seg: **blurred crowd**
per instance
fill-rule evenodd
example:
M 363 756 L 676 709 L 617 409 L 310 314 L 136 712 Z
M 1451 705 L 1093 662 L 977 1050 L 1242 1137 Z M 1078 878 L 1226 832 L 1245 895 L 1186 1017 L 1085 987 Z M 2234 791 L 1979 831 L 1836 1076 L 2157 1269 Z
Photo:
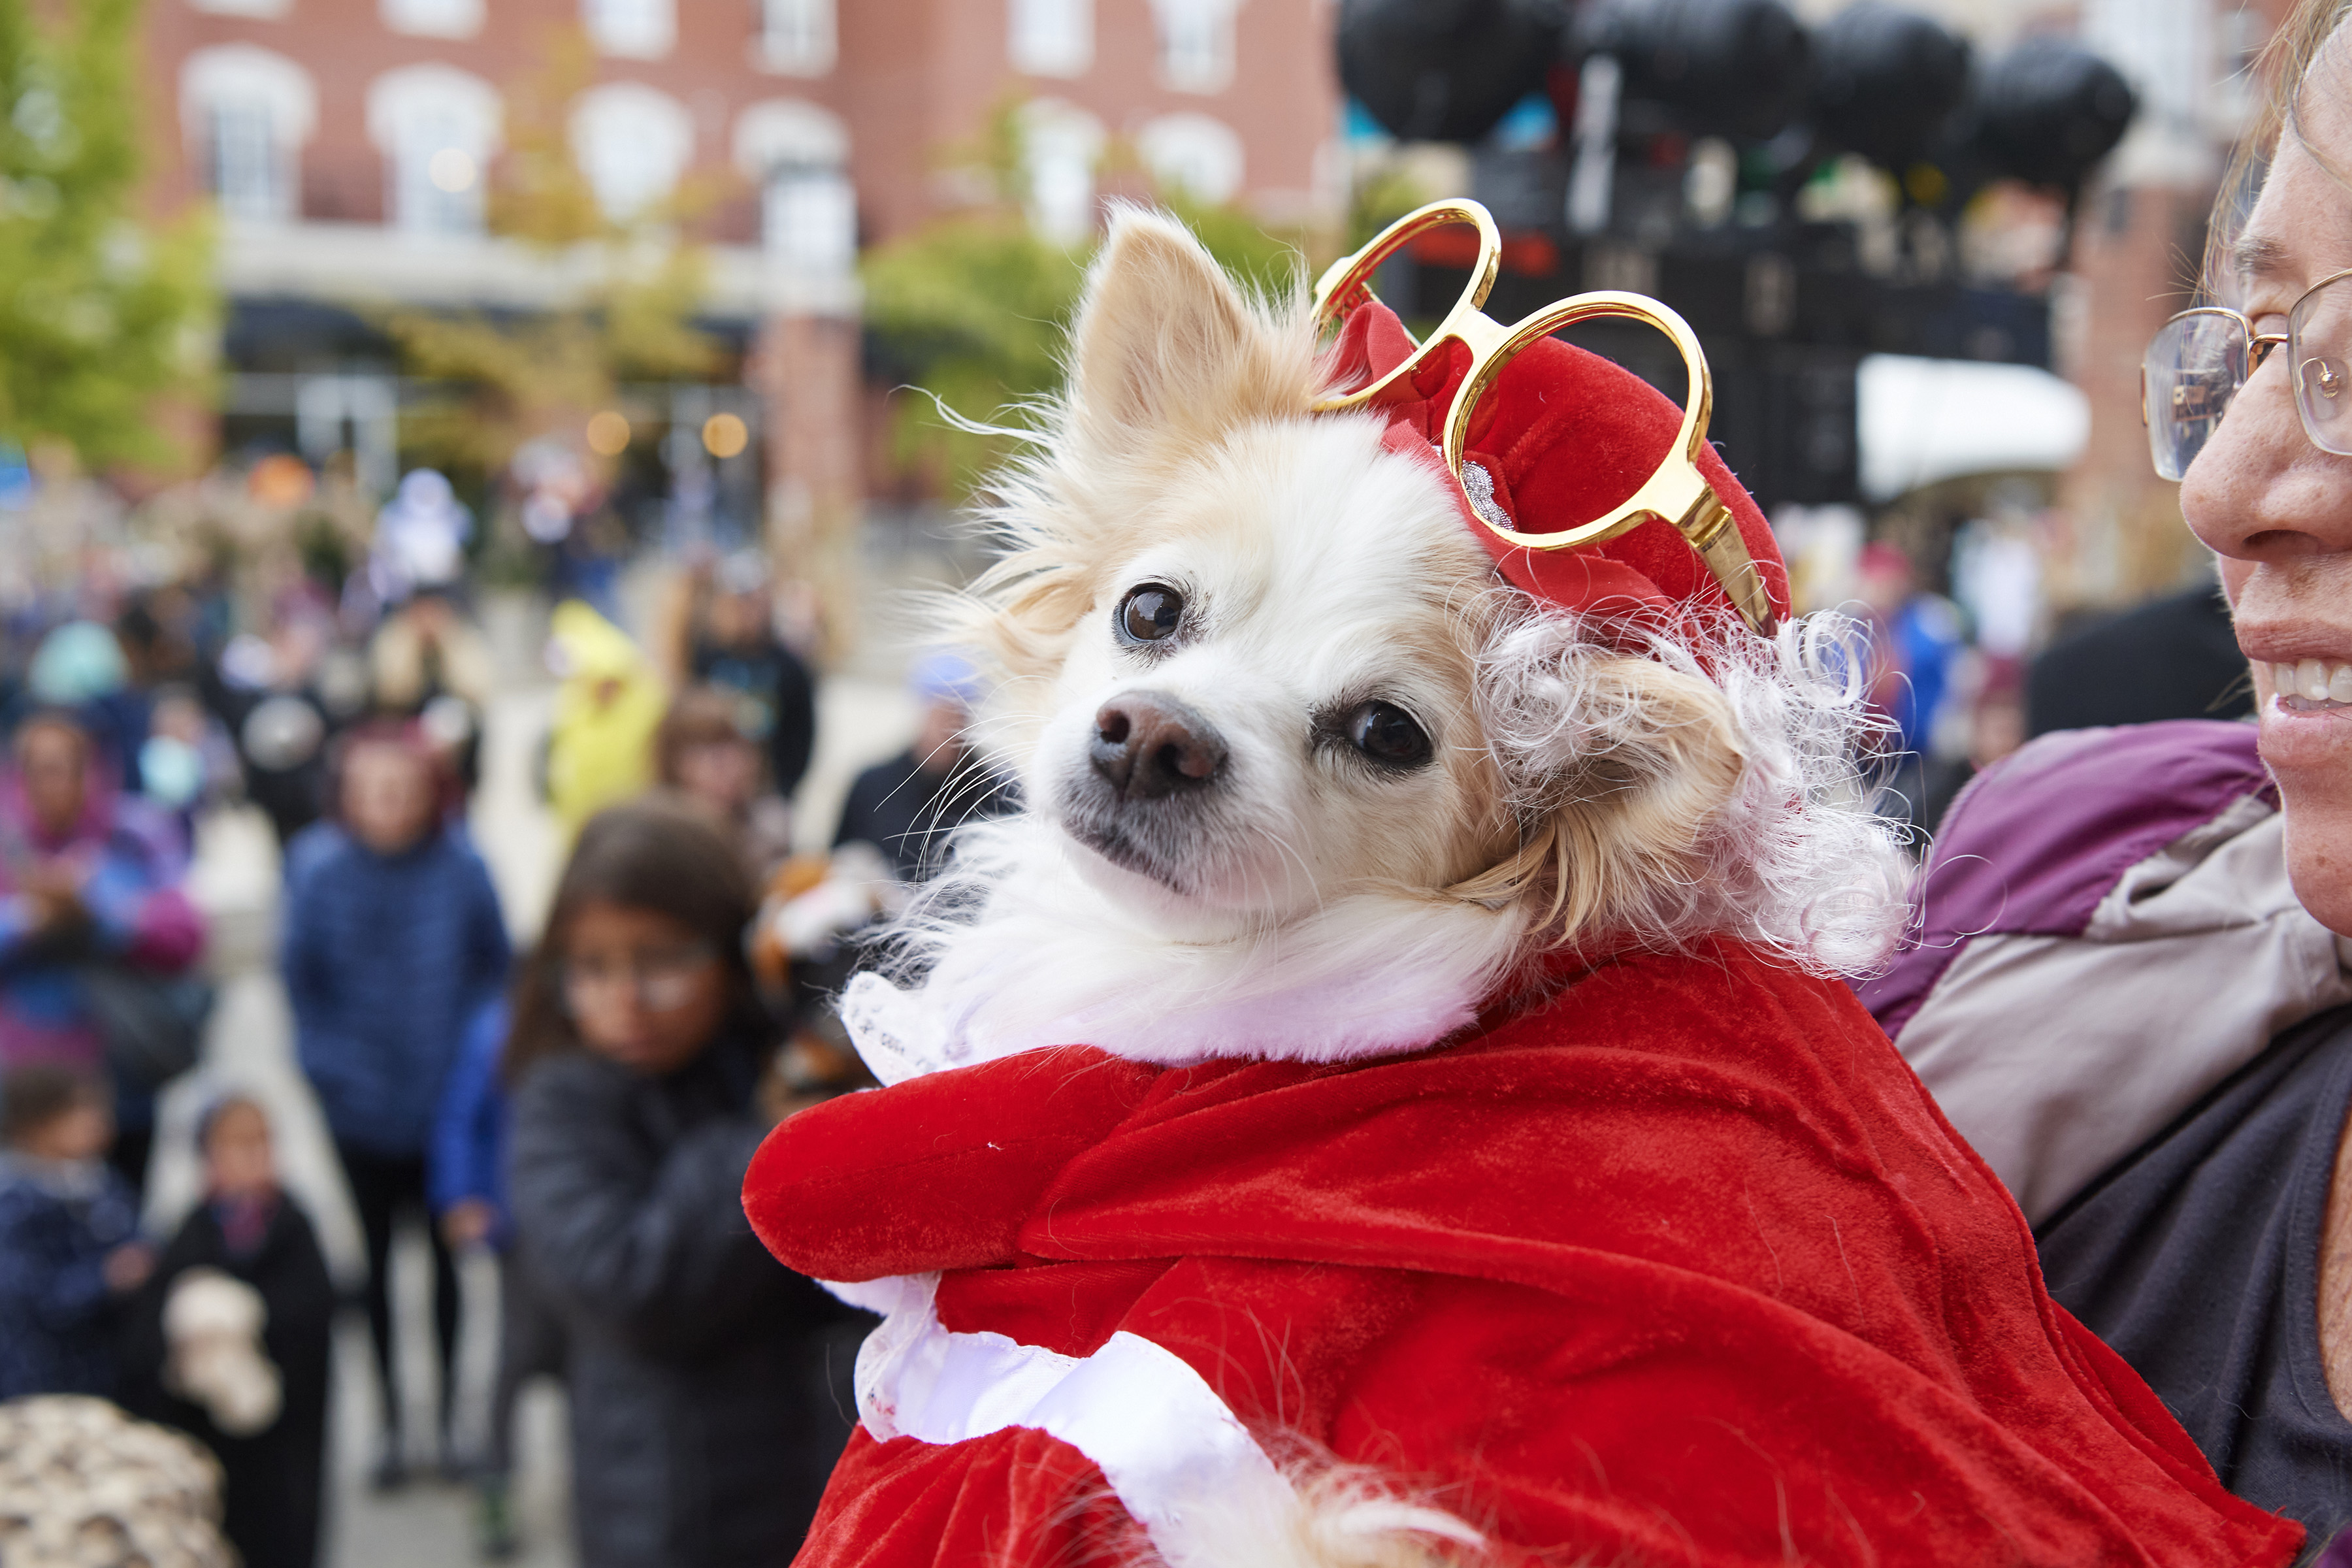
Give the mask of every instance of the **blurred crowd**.
M 1884 725 L 1878 809 L 1915 828 L 1914 849 L 1923 852 L 1951 804 L 1972 779 L 2038 736 L 2060 731 L 2179 719 L 2245 717 L 2252 711 L 2252 690 L 2219 585 L 2210 576 L 2118 614 L 2060 614 L 2046 601 L 2042 575 L 2055 517 L 2025 496 L 1995 494 L 1982 515 L 1945 526 L 1885 530 L 1867 538 L 1861 515 L 1846 508 L 1795 509 L 1776 521 L 1801 611 L 1837 609 L 1853 617 L 1864 646 L 1853 664 Z
M 78 550 L 41 559 L 42 528 L 12 531 L 16 558 L 0 563 L 0 1400 L 95 1395 L 200 1442 L 223 1474 L 223 1532 L 248 1568 L 311 1564 L 319 1555 L 332 1326 L 343 1310 L 365 1314 L 380 1384 L 372 1484 L 396 1489 L 424 1473 L 470 1482 L 486 1556 L 518 1549 L 509 1489 L 516 1397 L 531 1377 L 560 1376 L 569 1390 L 576 1549 L 592 1565 L 788 1560 L 848 1430 L 854 1349 L 871 1321 L 776 1264 L 749 1231 L 736 1198 L 753 1150 L 782 1116 L 866 1082 L 826 1000 L 956 821 L 1004 808 L 1010 795 L 962 748 L 974 674 L 950 655 L 914 670 L 921 722 L 911 746 L 857 778 L 829 847 L 809 846 L 789 806 L 815 752 L 816 682 L 792 634 L 793 607 L 756 556 L 699 559 L 680 568 L 640 639 L 583 597 L 554 605 L 544 658 L 558 684 L 537 782 L 571 848 L 544 929 L 521 954 L 467 818 L 499 671 L 467 573 L 470 518 L 438 474 L 412 472 L 352 548 L 257 566 L 230 553 L 177 560 L 84 527 Z M 242 806 L 265 814 L 283 848 L 278 964 L 294 1020 L 294 1053 L 323 1120 L 366 1245 L 363 1278 L 339 1281 L 280 1172 L 267 1100 L 205 1059 L 214 979 L 188 872 L 214 811 Z M 462 1454 L 451 1443 L 461 1251 L 496 1257 L 501 1327 L 487 1442 Z M 160 1092 L 186 1077 L 200 1089 L 201 1200 L 157 1228 L 144 1196 Z M 396 1324 L 390 1261 L 403 1230 L 421 1230 L 432 1268 L 430 1325 Z M 404 1430 L 396 1362 L 415 1342 L 432 1344 L 439 1405 L 430 1430 Z

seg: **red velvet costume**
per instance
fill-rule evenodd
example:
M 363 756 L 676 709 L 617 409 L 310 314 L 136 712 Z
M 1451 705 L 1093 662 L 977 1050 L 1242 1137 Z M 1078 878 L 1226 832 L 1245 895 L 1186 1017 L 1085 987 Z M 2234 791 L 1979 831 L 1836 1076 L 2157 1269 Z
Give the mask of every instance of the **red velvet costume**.
M 836 1282 L 938 1275 L 925 1333 L 871 1352 L 895 1369 L 839 1467 L 801 1563 L 830 1565 L 1111 1562 L 1137 1544 L 1130 1514 L 1181 1561 L 1185 1517 L 1309 1454 L 1375 1467 L 1402 1491 L 1474 1526 L 1479 1561 L 1663 1564 L 2278 1564 L 2294 1558 L 2301 1530 L 2231 1498 L 2140 1379 L 2047 1298 L 2024 1219 L 1846 989 L 1727 942 L 1691 954 L 1608 957 L 1471 1035 L 1409 1055 L 1323 1066 L 1250 1058 L 1155 1068 L 1081 1044 L 919 1078 L 808 1110 L 780 1126 L 750 1170 L 745 1204 L 760 1236 L 791 1267 Z M 1528 366 L 1587 416 L 1567 434 L 1595 450 L 1673 425 L 1672 406 L 1565 347 Z M 1671 603 L 1700 592 L 1704 569 L 1643 529 L 1580 592 L 1545 557 L 1507 574 L 1562 600 L 1614 594 Z M 1580 503 L 1574 473 L 1546 476 L 1560 431 L 1534 450 L 1486 443 L 1510 493 Z M 1756 555 L 1780 576 L 1760 517 L 1723 475 Z M 1538 424 L 1523 398 L 1488 425 Z

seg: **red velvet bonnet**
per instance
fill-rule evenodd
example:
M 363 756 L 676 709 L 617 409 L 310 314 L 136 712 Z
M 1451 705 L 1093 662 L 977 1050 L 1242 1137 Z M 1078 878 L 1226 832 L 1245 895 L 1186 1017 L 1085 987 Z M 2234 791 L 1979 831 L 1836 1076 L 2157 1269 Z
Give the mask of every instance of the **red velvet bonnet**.
M 1467 452 L 1492 478 L 1495 500 L 1519 532 L 1548 533 L 1593 521 L 1633 495 L 1673 447 L 1683 411 L 1662 393 L 1612 362 L 1552 337 L 1530 344 L 1506 365 L 1468 433 Z M 1480 523 L 1449 476 L 1466 526 L 1493 556 L 1506 580 L 1562 607 L 1616 615 L 1667 614 L 1682 606 L 1732 609 L 1731 599 L 1671 521 L 1654 519 L 1603 543 L 1577 550 L 1543 551 L 1508 544 Z M 1435 442 L 1467 361 L 1466 350 L 1451 343 L 1424 365 L 1380 408 L 1391 422 L 1384 444 L 1391 449 L 1443 465 Z M 1330 353 L 1341 384 L 1366 384 L 1408 360 L 1416 347 L 1393 311 L 1371 300 L 1350 311 Z M 1703 444 L 1697 468 L 1731 513 L 1779 617 L 1790 614 L 1789 577 L 1768 521 L 1712 446 Z

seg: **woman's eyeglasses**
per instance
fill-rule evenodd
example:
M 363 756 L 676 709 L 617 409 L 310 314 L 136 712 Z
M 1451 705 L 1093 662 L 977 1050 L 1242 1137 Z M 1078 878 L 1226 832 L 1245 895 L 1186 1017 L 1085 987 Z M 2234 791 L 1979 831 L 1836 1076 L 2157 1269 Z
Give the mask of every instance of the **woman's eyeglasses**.
M 1712 403 L 1711 374 L 1695 332 L 1675 311 L 1644 296 L 1617 291 L 1589 292 L 1562 300 L 1506 328 L 1481 310 L 1496 278 L 1502 249 L 1499 233 L 1487 210 L 1475 201 L 1451 200 L 1430 204 L 1397 221 L 1359 251 L 1332 264 L 1315 286 L 1314 305 L 1317 324 L 1328 333 L 1372 296 L 1370 284 L 1379 268 L 1419 236 L 1452 225 L 1468 225 L 1476 234 L 1477 254 L 1466 286 L 1446 316 L 1404 363 L 1375 381 L 1315 405 L 1318 413 L 1370 407 L 1418 398 L 1417 374 L 1440 353 L 1467 355 L 1444 426 L 1441 452 L 1473 515 L 1500 539 L 1515 546 L 1549 552 L 1601 544 L 1657 518 L 1672 523 L 1702 558 L 1751 626 L 1769 636 L 1776 620 L 1769 597 L 1734 519 L 1696 466 L 1706 435 Z M 1559 531 L 1527 534 L 1496 519 L 1491 483 L 1482 470 L 1465 479 L 1465 450 L 1474 421 L 1510 361 L 1526 347 L 1570 325 L 1604 316 L 1633 319 L 1651 326 L 1672 340 L 1685 366 L 1688 387 L 1680 431 L 1647 481 L 1608 514 Z
M 560 971 L 562 994 L 567 1004 L 575 1013 L 605 1010 L 633 994 L 637 1005 L 648 1011 L 668 1013 L 694 1002 L 704 973 L 716 955 L 709 944 L 698 942 L 680 947 L 637 951 L 624 954 L 597 954 L 564 961 Z
M 2175 316 L 2152 338 L 2142 368 L 2142 409 L 2156 471 L 2165 479 L 2180 480 L 2211 437 L 2236 395 L 2274 353 L 2284 347 L 2298 414 L 2306 435 L 2321 451 L 2352 457 L 2352 268 L 2325 279 L 2303 295 L 2290 310 L 2285 333 L 2257 333 L 2246 315 L 2223 307 L 2199 307 Z

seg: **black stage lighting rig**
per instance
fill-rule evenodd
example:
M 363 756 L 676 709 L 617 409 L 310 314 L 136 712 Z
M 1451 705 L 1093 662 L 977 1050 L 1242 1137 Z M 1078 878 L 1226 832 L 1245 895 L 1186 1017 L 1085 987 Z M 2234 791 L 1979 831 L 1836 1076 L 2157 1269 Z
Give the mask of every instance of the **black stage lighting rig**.
M 1507 321 L 1560 296 L 1599 287 L 1652 292 L 1688 318 L 1706 343 L 1717 382 L 1716 439 L 1764 505 L 1859 500 L 1853 371 L 1873 352 L 2049 365 L 2049 306 L 2043 293 L 1968 285 L 1958 274 L 1959 215 L 1986 184 L 2007 178 L 2057 191 L 2071 214 L 2096 163 L 2119 142 L 2137 105 L 2115 68 L 2064 38 L 2032 37 L 1989 61 L 1937 21 L 1880 0 L 1861 0 L 1809 33 L 1780 0 L 1343 0 L 1339 45 L 1343 82 L 1381 124 L 1402 138 L 1457 141 L 1473 148 L 1474 192 L 1504 227 L 1507 256 L 1488 310 Z M 1798 196 L 1829 164 L 1853 153 L 1887 172 L 1902 193 L 1891 226 L 1805 219 Z M 1409 318 L 1442 315 L 1465 277 L 1440 234 L 1392 262 L 1381 289 Z M 1595 322 L 1575 335 L 1679 396 L 1680 366 L 1669 345 L 1633 323 Z M 1553 146 L 1505 149 L 1484 139 L 1524 95 L 1549 88 L 1560 126 Z M 1695 148 L 1718 199 L 1701 216 Z
M 1342 85 L 1390 133 L 1402 140 L 1468 142 L 1482 137 L 1521 100 L 1544 87 L 1548 72 L 1560 52 L 1566 13 L 1557 0 L 1342 0 L 1339 29 L 1339 65 Z
M 1619 64 L 1622 100 L 1664 107 L 1685 134 L 1762 142 L 1782 132 L 1802 105 L 1811 50 L 1806 31 L 1780 0 L 1598 0 L 1580 15 L 1571 39 L 1583 56 L 1610 56 Z
M 1814 34 L 1814 74 L 1807 105 L 1810 124 L 1826 140 L 1901 176 L 1939 152 L 1951 120 L 1967 98 L 1972 56 L 1969 44 L 1927 17 L 1873 0 L 1862 0 L 1825 23 Z

